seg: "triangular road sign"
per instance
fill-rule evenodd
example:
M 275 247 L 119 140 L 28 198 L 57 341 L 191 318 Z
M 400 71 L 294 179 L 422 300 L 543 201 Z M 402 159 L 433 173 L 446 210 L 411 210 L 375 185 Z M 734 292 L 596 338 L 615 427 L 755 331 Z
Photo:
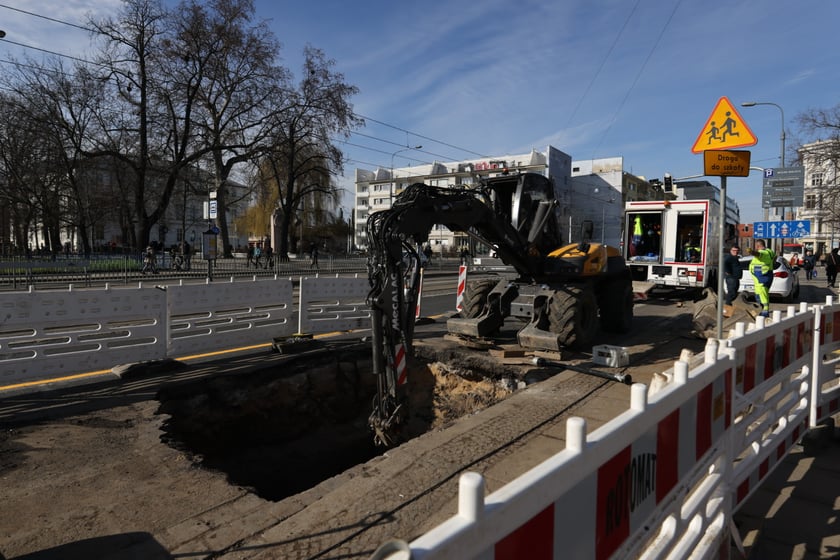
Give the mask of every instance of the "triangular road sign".
M 695 153 L 701 153 L 707 150 L 730 149 L 755 145 L 758 140 L 728 99 L 722 96 L 717 103 L 710 116 L 697 138 L 691 151 Z

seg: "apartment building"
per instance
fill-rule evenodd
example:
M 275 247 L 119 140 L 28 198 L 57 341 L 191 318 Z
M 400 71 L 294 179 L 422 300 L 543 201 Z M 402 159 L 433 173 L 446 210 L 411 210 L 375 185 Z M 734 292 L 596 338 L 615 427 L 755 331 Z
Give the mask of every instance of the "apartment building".
M 581 223 L 585 220 L 592 220 L 594 227 L 593 240 L 618 246 L 621 238 L 621 228 L 624 203 L 628 200 L 649 199 L 638 197 L 662 196 L 662 191 L 653 183 L 623 171 L 623 158 L 617 157 L 579 161 L 573 161 L 572 157 L 551 145 L 543 151 L 535 150 L 524 154 L 511 154 L 454 162 L 442 162 L 390 169 L 380 168 L 375 170 L 355 169 L 354 245 L 362 250 L 368 246 L 365 229 L 368 217 L 371 213 L 389 208 L 392 200 L 408 186 L 418 182 L 441 187 L 464 187 L 477 184 L 481 179 L 507 173 L 536 172 L 550 178 L 554 184 L 555 196 L 559 203 L 558 212 L 566 234 L 565 240 L 578 241 Z M 436 253 L 454 252 L 469 244 L 466 234 L 451 231 L 441 225 L 436 225 L 430 235 L 429 242 Z

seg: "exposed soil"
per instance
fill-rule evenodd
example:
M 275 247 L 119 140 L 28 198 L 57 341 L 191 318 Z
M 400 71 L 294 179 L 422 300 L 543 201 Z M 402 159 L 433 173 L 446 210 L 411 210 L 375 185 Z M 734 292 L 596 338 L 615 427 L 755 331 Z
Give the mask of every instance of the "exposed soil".
M 249 488 L 266 500 L 280 500 L 309 488 L 383 452 L 383 448 L 375 446 L 367 423 L 375 388 L 375 378 L 371 375 L 370 352 L 366 350 L 292 362 L 246 375 L 227 375 L 161 390 L 157 397 L 161 404 L 158 413 L 165 415 L 163 441 L 187 454 L 198 466 L 225 473 L 231 483 Z M 493 404 L 513 392 L 512 382 L 496 382 L 475 371 L 457 370 L 441 363 L 413 360 L 409 370 L 410 418 L 400 437 L 410 439 Z
M 367 350 L 360 354 L 347 353 L 316 360 L 299 360 L 277 367 L 176 384 L 161 390 L 155 399 L 32 425 L 4 426 L 0 435 L 0 501 L 5 515 L 0 516 L 0 555 L 9 558 L 109 534 L 125 534 L 127 527 L 141 534 L 161 534 L 190 514 L 207 509 L 222 500 L 250 492 L 266 500 L 279 500 L 307 489 L 385 451 L 374 445 L 367 423 L 374 387 Z M 457 370 L 445 364 L 416 359 L 410 370 L 412 412 L 405 437 L 436 429 L 499 401 L 514 391 L 517 383 L 510 377 L 491 379 L 470 370 Z M 6 515 L 10 512 L 28 512 L 24 515 Z

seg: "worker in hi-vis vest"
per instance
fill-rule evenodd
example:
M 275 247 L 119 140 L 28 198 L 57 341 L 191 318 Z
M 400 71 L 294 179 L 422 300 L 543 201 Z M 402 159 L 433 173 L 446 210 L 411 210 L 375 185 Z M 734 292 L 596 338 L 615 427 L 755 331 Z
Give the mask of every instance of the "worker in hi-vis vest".
M 636 215 L 634 221 L 633 238 L 632 245 L 633 251 L 635 255 L 641 255 L 641 247 L 643 232 L 642 224 L 642 220 L 640 215 Z
M 773 250 L 768 248 L 763 240 L 760 239 L 755 241 L 755 247 L 753 251 L 753 257 L 749 264 L 749 269 L 753 279 L 756 297 L 762 308 L 760 316 L 765 317 L 769 317 L 769 292 L 773 278 L 773 266 L 776 256 Z

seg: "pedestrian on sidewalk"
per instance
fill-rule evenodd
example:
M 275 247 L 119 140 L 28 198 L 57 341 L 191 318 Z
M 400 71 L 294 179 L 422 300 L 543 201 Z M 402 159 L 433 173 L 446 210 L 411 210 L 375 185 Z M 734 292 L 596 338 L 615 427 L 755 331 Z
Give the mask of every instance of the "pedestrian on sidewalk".
M 740 263 L 740 250 L 738 246 L 734 245 L 730 249 L 729 253 L 724 260 L 724 270 L 726 290 L 725 301 L 725 305 L 731 305 L 739 293 L 741 272 Z
M 803 260 L 803 267 L 806 272 L 806 280 L 810 280 L 816 277 L 816 257 L 811 250 L 807 250 L 805 256 Z
M 158 274 L 156 263 L 156 255 L 154 246 L 150 244 L 146 249 L 144 253 L 143 260 L 143 266 L 141 272 L 144 276 L 147 272 L 151 272 L 153 274 Z
M 310 269 L 315 268 L 316 270 L 319 269 L 318 258 L 318 250 L 317 243 L 311 243 L 310 254 L 311 259 L 310 264 Z
M 840 263 L 840 255 L 838 255 L 838 248 L 834 247 L 826 257 L 825 261 L 825 265 L 827 280 L 827 286 L 834 288 L 835 286 L 837 274 L 837 268 Z

